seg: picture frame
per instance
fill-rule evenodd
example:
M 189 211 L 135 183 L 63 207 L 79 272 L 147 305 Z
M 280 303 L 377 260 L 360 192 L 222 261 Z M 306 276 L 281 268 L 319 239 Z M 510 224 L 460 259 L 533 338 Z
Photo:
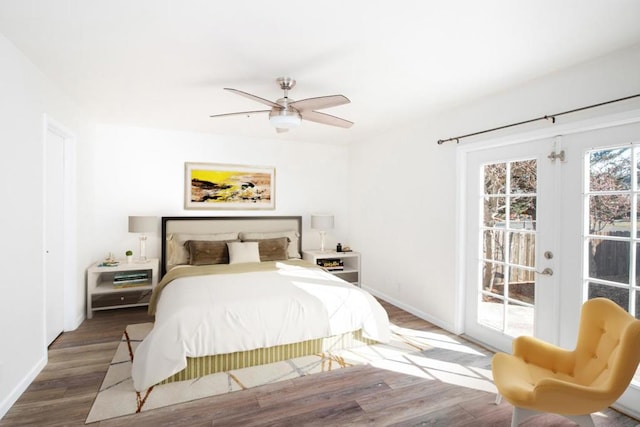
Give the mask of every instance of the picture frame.
M 246 209 L 250 210 L 261 209 L 275 209 L 275 168 L 264 166 L 252 166 L 229 164 L 185 162 L 185 209 L 207 209 L 211 210 L 226 209 Z

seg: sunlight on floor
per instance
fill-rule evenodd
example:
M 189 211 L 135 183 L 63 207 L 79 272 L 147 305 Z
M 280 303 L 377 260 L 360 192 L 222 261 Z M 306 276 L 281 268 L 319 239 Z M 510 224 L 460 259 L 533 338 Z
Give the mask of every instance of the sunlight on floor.
M 361 350 L 352 357 L 363 363 L 368 363 L 374 367 L 431 380 L 436 380 L 454 385 L 492 393 L 496 393 L 496 389 L 493 383 L 490 365 L 492 353 L 488 352 L 483 352 L 453 335 L 445 332 L 435 332 L 414 330 L 391 325 L 393 337 L 390 345 L 380 344 L 368 347 L 365 352 Z

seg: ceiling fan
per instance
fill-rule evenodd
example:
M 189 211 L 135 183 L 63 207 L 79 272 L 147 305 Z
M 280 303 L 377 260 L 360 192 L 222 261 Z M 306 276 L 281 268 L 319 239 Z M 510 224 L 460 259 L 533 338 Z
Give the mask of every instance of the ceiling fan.
M 228 88 L 224 89 L 271 107 L 271 109 L 230 113 L 212 115 L 209 117 L 221 117 L 237 115 L 248 115 L 258 113 L 269 113 L 269 121 L 276 129 L 278 133 L 286 132 L 291 128 L 299 126 L 302 120 L 306 120 L 318 123 L 345 128 L 350 128 L 353 124 L 353 122 L 334 116 L 316 111 L 315 110 L 327 108 L 350 103 L 349 99 L 342 95 L 334 95 L 310 98 L 295 101 L 288 97 L 288 91 L 292 89 L 296 83 L 294 79 L 287 77 L 282 77 L 275 80 L 284 92 L 284 96 L 274 102 L 236 89 Z

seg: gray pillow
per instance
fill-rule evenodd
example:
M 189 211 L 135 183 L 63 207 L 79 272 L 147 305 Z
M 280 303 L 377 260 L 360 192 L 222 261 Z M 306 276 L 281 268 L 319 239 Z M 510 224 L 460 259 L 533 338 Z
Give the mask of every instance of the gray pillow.
M 196 265 L 229 264 L 229 254 L 227 246 L 227 241 L 208 241 L 188 240 L 184 244 L 188 251 L 189 255 L 189 265 Z

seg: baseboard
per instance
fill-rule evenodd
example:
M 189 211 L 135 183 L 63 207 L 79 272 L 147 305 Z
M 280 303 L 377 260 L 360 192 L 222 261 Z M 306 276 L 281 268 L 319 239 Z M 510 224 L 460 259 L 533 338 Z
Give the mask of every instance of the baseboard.
M 636 408 L 632 408 L 626 405 L 617 402 L 610 406 L 619 412 L 636 420 L 640 420 L 640 413 Z M 639 423 L 636 427 L 640 426 L 640 424 Z
M 70 331 L 72 331 L 78 328 L 86 318 L 84 312 L 80 312 L 82 313 L 78 313 L 78 314 L 73 325 L 70 326 L 72 327 L 66 330 L 65 331 L 65 332 Z
M 438 318 L 434 317 L 415 308 L 405 304 L 383 293 L 371 288 L 367 287 L 363 287 L 366 291 L 377 297 L 386 301 L 404 310 L 449 332 L 456 334 L 455 329 L 453 325 Z
M 47 355 L 45 351 L 44 355 L 29 372 L 14 388 L 0 403 L 0 420 L 4 417 L 9 410 L 26 390 L 36 377 L 43 370 L 47 363 Z

